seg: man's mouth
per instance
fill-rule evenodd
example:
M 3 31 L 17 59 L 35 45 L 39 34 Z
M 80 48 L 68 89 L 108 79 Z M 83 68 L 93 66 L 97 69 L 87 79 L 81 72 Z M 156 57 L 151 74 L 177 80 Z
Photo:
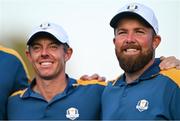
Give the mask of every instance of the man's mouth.
M 52 65 L 53 63 L 54 62 L 46 61 L 44 62 L 40 62 L 40 65 L 43 67 L 48 67 Z

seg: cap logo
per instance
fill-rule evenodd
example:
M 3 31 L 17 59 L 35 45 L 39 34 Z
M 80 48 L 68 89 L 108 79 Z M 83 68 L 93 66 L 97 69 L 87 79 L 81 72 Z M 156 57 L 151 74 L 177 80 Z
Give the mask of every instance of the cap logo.
M 44 23 L 39 26 L 43 29 L 48 29 L 46 28 L 50 27 L 50 24 L 48 23 Z
M 138 9 L 138 6 L 134 4 L 129 5 L 127 8 L 129 11 L 134 11 Z

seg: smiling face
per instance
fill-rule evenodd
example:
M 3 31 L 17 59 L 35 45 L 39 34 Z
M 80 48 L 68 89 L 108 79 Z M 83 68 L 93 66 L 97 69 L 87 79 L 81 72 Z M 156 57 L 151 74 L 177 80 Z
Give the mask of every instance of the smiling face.
M 39 38 L 32 43 L 29 47 L 29 51 L 26 52 L 26 54 L 30 62 L 31 62 L 38 77 L 46 80 L 50 80 L 56 78 L 61 75 L 64 74 L 65 74 L 65 65 L 66 61 L 68 61 L 71 56 L 72 52 L 72 49 L 70 48 L 67 49 L 67 51 L 65 51 L 64 46 L 63 44 L 58 43 L 54 40 L 50 38 L 44 37 L 43 38 Z
M 158 45 L 160 41 L 160 37 L 154 34 L 152 28 L 144 25 L 144 24 L 137 19 L 133 18 L 123 18 L 118 24 L 115 30 L 115 35 L 114 42 L 116 55 L 118 59 L 119 63 L 121 67 L 125 72 L 132 73 L 138 71 L 144 67 L 149 62 L 154 58 L 155 50 L 155 49 Z

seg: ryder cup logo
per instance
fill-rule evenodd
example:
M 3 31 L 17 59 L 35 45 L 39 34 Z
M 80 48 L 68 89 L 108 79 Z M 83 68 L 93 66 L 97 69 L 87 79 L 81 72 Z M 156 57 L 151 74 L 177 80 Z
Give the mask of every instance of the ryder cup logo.
M 138 102 L 136 106 L 136 110 L 137 109 L 141 112 L 148 109 L 149 102 L 146 100 L 145 99 L 138 101 Z
M 130 4 L 127 8 L 128 11 L 134 11 L 138 9 L 138 6 L 135 4 Z
M 50 26 L 50 24 L 48 23 L 44 23 L 39 26 L 43 29 L 48 29 Z
M 66 111 L 66 117 L 72 120 L 74 120 L 79 117 L 78 109 L 72 107 L 70 108 Z

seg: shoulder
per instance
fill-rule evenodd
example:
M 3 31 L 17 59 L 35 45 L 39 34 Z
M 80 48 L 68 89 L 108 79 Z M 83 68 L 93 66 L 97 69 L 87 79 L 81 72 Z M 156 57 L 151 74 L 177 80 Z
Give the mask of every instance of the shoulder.
M 12 64 L 17 64 L 17 66 L 22 65 L 22 66 L 24 69 L 27 75 L 29 75 L 28 72 L 28 70 L 25 63 L 22 58 L 18 52 L 12 49 L 5 47 L 4 47 L 0 45 L 0 56 L 3 56 L 1 57 L 9 60 L 5 62 L 8 62 L 9 65 L 11 61 Z
M 19 96 L 22 97 L 23 96 L 27 89 L 28 88 L 25 89 L 16 91 L 9 96 L 12 97 Z
M 108 80 L 107 82 L 109 86 L 110 85 L 114 86 L 118 81 L 119 80 L 123 77 L 123 74 L 121 74 L 121 75 L 112 80 Z
M 106 82 L 97 80 L 77 80 L 77 85 L 85 85 L 83 86 L 90 85 L 97 85 L 106 86 L 108 84 Z
M 16 51 L 12 49 L 6 47 L 0 46 L 1 55 L 5 57 L 13 58 L 17 58 L 15 59 L 22 61 L 22 59 L 19 53 Z
M 178 70 L 174 68 L 171 69 L 159 71 L 161 72 L 159 73 L 171 79 L 172 80 L 180 87 L 180 70 Z

